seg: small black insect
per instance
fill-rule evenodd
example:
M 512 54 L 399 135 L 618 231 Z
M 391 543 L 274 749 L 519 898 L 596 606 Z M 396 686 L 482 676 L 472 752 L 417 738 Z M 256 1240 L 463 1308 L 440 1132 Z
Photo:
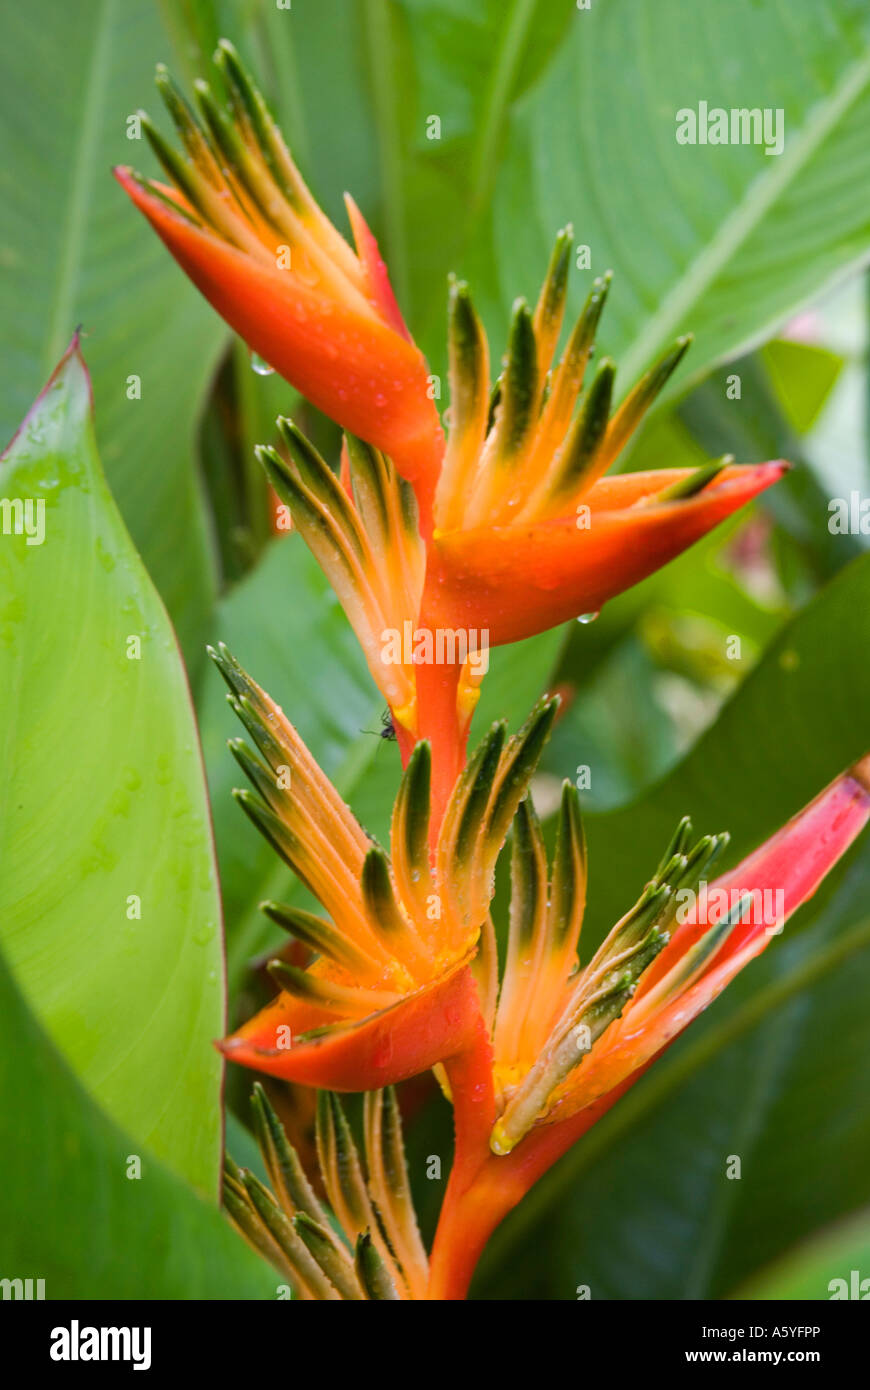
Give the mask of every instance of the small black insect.
M 381 723 L 382 727 L 379 731 L 363 730 L 363 732 L 371 733 L 381 739 L 393 742 L 397 741 L 397 736 L 391 713 L 389 709 L 384 710 L 381 716 Z

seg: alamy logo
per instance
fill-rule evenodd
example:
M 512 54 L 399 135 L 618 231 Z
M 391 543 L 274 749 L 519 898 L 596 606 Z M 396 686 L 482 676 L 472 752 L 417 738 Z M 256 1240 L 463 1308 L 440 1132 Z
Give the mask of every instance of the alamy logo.
M 412 621 L 405 619 L 401 632 L 396 628 L 385 628 L 381 634 L 381 660 L 384 665 L 467 665 L 476 674 L 485 674 L 489 664 L 489 629 L 441 629 L 415 628 Z
M 784 147 L 784 108 L 730 108 L 709 107 L 707 101 L 700 101 L 697 108 L 681 108 L 676 113 L 676 139 L 678 144 L 707 145 L 764 144 L 766 156 L 780 155 Z
M 45 538 L 45 499 L 0 498 L 0 530 L 4 536 L 26 534 L 26 545 L 42 545 Z
M 120 1361 L 133 1362 L 133 1370 L 148 1370 L 151 1365 L 151 1328 L 107 1327 L 80 1326 L 78 1320 L 72 1320 L 69 1327 L 57 1326 L 51 1332 L 50 1358 L 56 1361 Z
M 849 1272 L 849 1279 L 841 1277 L 832 1279 L 828 1285 L 830 1300 L 855 1300 L 866 1301 L 870 1300 L 870 1278 L 863 1278 L 860 1271 L 854 1269 Z
M 851 491 L 848 498 L 832 498 L 828 504 L 829 517 L 828 522 L 828 529 L 831 534 L 870 535 L 870 497 L 863 497 L 859 491 L 856 489 Z
M 729 889 L 709 885 L 703 878 L 696 889 L 678 889 L 674 897 L 676 921 L 681 925 L 687 922 L 713 925 L 729 915 L 734 923 L 740 922 L 754 926 L 763 926 L 768 934 L 777 935 L 782 932 L 785 922 L 785 897 L 783 888 L 770 888 L 746 890 L 735 887 Z
M 45 1300 L 45 1279 L 1 1278 L 0 1283 L 0 1294 L 3 1300 Z

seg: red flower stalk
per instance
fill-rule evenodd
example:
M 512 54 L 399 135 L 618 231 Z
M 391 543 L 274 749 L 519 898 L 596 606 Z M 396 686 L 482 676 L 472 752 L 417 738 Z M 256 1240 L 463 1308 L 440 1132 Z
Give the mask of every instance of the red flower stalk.
M 200 121 L 162 66 L 156 80 L 183 143 L 184 154 L 177 153 L 141 112 L 142 127 L 172 184 L 158 184 L 123 167 L 115 175 L 197 287 L 248 345 L 330 417 L 389 453 L 410 478 L 444 448 L 439 417 L 429 393 L 426 362 L 412 341 L 397 306 L 376 242 L 352 199 L 346 198 L 356 254 L 323 214 L 299 174 L 279 130 L 231 44 L 222 39 L 214 60 L 231 98 L 229 115 L 205 82 L 195 84 Z
M 236 793 L 249 817 L 327 910 L 331 921 L 276 902 L 263 904 L 266 914 L 312 952 L 313 960 L 305 970 L 274 959 L 269 969 L 281 991 L 275 1000 L 220 1046 L 229 1059 L 276 1077 L 339 1090 L 367 1090 L 409 1078 L 465 1048 L 477 1035 L 479 1011 L 471 966 L 492 895 L 495 863 L 548 735 L 556 701 L 541 701 L 519 733 L 507 739 L 504 724 L 493 725 L 456 784 L 430 854 L 430 753 L 425 741 L 416 746 L 402 780 L 392 817 L 390 857 L 367 836 L 281 712 L 223 648 L 212 654 L 229 686 L 231 704 L 258 746 L 254 755 L 240 739 L 229 745 L 256 791 Z
M 707 887 L 703 880 L 728 837 L 708 835 L 691 847 L 691 824 L 683 820 L 657 871 L 632 909 L 612 930 L 587 966 L 577 970 L 575 954 L 583 913 L 585 864 L 575 791 L 566 783 L 556 853 L 550 878 L 540 830 L 528 799 L 519 809 L 514 832 L 510 937 L 498 1004 L 490 1018 L 490 1035 L 447 1066 L 455 1098 L 456 1156 L 433 1250 L 430 1298 L 463 1297 L 480 1254 L 493 1229 L 542 1174 L 582 1136 L 725 986 L 781 932 L 784 922 L 812 893 L 870 819 L 870 756 L 835 781 L 745 861 Z

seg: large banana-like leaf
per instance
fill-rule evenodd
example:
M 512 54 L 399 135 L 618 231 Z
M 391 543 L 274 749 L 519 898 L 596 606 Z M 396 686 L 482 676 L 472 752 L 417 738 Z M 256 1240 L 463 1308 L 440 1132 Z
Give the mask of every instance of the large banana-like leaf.
M 0 955 L 0 1147 L 3 1157 L 0 1185 L 0 1267 L 5 1278 L 43 1279 L 45 1299 L 263 1299 L 276 1296 L 277 1277 L 232 1232 L 220 1214 L 158 1162 L 141 1153 L 137 1142 L 96 1106 L 28 1009 Z
M 187 653 L 200 659 L 214 587 L 213 564 L 193 464 L 194 429 L 204 389 L 226 331 L 125 199 L 109 170 L 115 162 L 155 169 L 134 117 L 151 95 L 154 63 L 171 58 L 168 40 L 151 0 L 35 0 L 24 6 L 4 4 L 0 78 L 0 125 L 5 135 L 0 187 L 0 339 L 5 367 L 0 407 L 0 441 L 8 439 L 79 323 L 85 335 L 94 388 L 101 453 L 118 506 L 172 615 Z
M 510 131 L 509 155 L 500 170 L 493 220 L 494 251 L 480 242 L 479 271 L 491 283 L 493 308 L 506 305 L 517 292 L 532 294 L 556 227 L 572 219 L 579 242 L 590 247 L 591 272 L 577 275 L 577 299 L 591 275 L 612 267 L 615 277 L 601 336 L 605 348 L 616 356 L 624 389 L 670 339 L 690 330 L 697 338 L 679 377 L 683 383 L 773 332 L 794 310 L 870 255 L 870 206 L 866 197 L 870 152 L 865 135 L 870 114 L 870 52 L 866 7 L 844 0 L 822 7 L 809 0 L 780 5 L 734 0 L 688 5 L 681 0 L 608 0 L 576 13 L 569 37 L 542 83 L 526 97 Z M 766 154 L 764 144 L 677 143 L 677 112 L 711 108 L 781 111 L 785 139 L 782 154 Z
M 215 1192 L 219 1174 L 221 1064 L 210 1042 L 223 1031 L 223 995 L 220 906 L 202 767 L 183 666 L 168 619 L 114 506 L 96 456 L 87 372 L 74 342 L 0 463 L 0 495 L 9 502 L 0 536 L 0 741 L 4 781 L 0 806 L 0 942 L 29 1003 L 89 1090 L 130 1135 L 201 1189 Z

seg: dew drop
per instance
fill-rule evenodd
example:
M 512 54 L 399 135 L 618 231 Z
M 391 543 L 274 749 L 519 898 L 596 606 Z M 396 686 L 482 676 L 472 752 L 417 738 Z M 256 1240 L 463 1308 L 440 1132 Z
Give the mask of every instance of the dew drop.
M 269 376 L 274 374 L 274 369 L 258 354 L 252 351 L 250 354 L 251 367 L 256 374 L 262 376 Z
M 592 623 L 598 618 L 600 609 L 582 614 L 577 617 L 577 622 L 583 625 L 587 625 Z

